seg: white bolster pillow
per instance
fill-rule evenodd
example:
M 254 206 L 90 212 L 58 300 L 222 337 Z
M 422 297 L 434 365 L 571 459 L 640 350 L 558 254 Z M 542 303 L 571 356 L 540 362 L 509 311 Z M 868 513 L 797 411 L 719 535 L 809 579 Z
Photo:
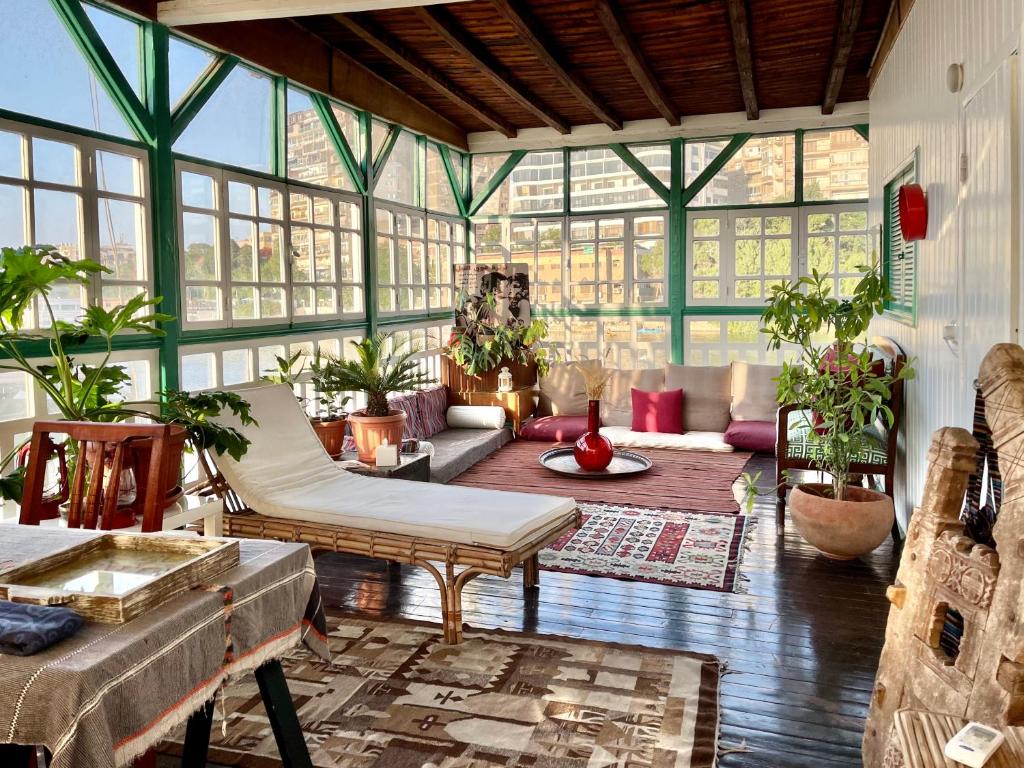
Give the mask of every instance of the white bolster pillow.
M 448 428 L 489 429 L 502 429 L 506 422 L 506 414 L 503 408 L 499 406 L 488 406 L 456 405 L 448 408 L 446 416 Z

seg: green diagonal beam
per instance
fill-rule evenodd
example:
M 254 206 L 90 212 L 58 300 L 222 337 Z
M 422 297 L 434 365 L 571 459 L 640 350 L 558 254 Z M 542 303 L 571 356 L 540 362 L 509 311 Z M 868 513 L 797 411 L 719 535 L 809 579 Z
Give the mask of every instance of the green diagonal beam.
M 869 124 L 857 124 L 852 126 L 853 130 L 855 130 L 865 141 L 869 141 Z
M 154 120 L 125 77 L 86 13 L 79 0 L 50 0 L 52 7 L 67 29 L 73 40 L 85 58 L 91 70 L 112 99 L 115 105 L 139 140 L 148 145 L 153 145 L 155 141 Z
M 458 207 L 459 215 L 465 219 L 468 215 L 468 207 L 464 192 L 460 187 L 453 163 L 451 159 L 448 147 L 443 145 L 438 145 L 438 149 L 451 187 Z
M 482 190 L 474 195 L 468 211 L 468 216 L 474 216 L 503 182 L 522 159 L 527 154 L 525 150 L 517 150 L 512 152 L 506 160 L 498 169 Z
M 234 69 L 238 62 L 237 57 L 225 54 L 213 61 L 195 82 L 189 91 L 180 101 L 173 111 L 171 117 L 172 126 L 170 135 L 172 143 L 178 139 L 185 130 L 189 124 L 207 103 L 217 89 Z
M 751 133 L 735 134 L 730 142 L 719 154 L 698 176 L 683 192 L 681 204 L 685 207 L 733 157 L 752 135 Z
M 396 145 L 400 135 L 401 131 L 400 127 L 394 124 L 391 124 L 387 138 L 379 149 L 374 148 L 375 155 L 373 162 L 373 183 L 371 190 L 376 186 L 376 182 Z
M 670 192 L 663 182 L 624 145 L 615 143 L 607 146 L 653 190 L 664 202 L 668 203 L 670 199 Z
M 315 110 L 336 152 L 341 160 L 358 192 L 365 195 L 367 190 L 366 182 L 360 167 L 353 154 L 350 146 L 327 98 L 321 94 L 313 92 L 308 93 Z

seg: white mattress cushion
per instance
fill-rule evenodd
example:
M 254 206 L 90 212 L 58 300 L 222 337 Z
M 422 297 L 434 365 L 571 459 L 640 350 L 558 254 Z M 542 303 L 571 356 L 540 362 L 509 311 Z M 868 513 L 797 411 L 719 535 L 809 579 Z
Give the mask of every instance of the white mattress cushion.
M 241 431 L 252 441 L 247 453 L 237 462 L 226 455 L 214 458 L 228 482 L 250 508 L 266 516 L 441 540 L 447 542 L 511 549 L 528 540 L 576 507 L 574 499 L 534 494 L 517 493 L 361 476 L 344 470 L 328 456 L 288 385 L 270 385 L 235 391 L 248 401 L 258 425 L 243 426 L 232 416 L 218 420 Z
M 724 433 L 691 431 L 682 434 L 649 432 L 635 432 L 627 427 L 601 427 L 600 432 L 609 438 L 616 447 L 707 451 L 724 452 L 732 452 L 734 447 L 724 442 Z

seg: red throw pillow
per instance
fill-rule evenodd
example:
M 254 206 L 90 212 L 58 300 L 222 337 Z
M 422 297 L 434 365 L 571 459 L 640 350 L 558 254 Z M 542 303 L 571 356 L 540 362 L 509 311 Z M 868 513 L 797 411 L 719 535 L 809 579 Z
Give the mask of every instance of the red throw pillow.
M 682 389 L 654 392 L 647 392 L 632 387 L 632 430 L 636 432 L 653 432 L 679 434 L 683 433 L 683 400 L 684 394 Z

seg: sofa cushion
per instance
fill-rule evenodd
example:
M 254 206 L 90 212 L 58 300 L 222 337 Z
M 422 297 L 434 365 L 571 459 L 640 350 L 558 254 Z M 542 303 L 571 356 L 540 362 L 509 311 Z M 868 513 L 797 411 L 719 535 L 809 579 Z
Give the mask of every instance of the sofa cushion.
M 601 399 L 601 425 L 628 427 L 632 427 L 632 392 L 634 388 L 645 391 L 654 392 L 664 389 L 665 379 L 664 368 L 644 370 L 613 370 L 610 376 Z
M 577 369 L 577 365 L 598 367 L 599 361 L 583 361 L 579 363 L 562 363 L 551 365 L 547 374 L 539 379 L 539 399 L 537 413 L 541 416 L 581 415 L 586 413 L 588 400 L 583 377 Z
M 446 417 L 447 407 L 447 389 L 443 384 L 417 391 L 417 400 L 423 433 L 422 438 L 430 438 L 448 428 Z
M 531 420 L 523 426 L 520 435 L 522 439 L 533 441 L 554 442 L 574 442 L 588 430 L 588 418 L 584 415 L 574 415 L 572 416 L 545 416 Z
M 679 434 L 683 432 L 683 410 L 684 394 L 682 389 L 675 389 L 656 392 L 649 392 L 633 388 L 631 393 L 632 405 L 632 430 L 638 432 L 655 432 Z
M 425 433 L 419 405 L 419 393 L 408 393 L 406 394 L 392 395 L 388 400 L 390 407 L 405 413 L 407 417 L 404 428 L 403 438 L 408 439 L 412 438 L 421 439 L 428 437 Z
M 733 421 L 772 421 L 776 419 L 778 407 L 777 394 L 777 383 L 773 380 L 781 374 L 783 366 L 750 364 L 742 361 L 733 361 L 731 368 L 731 388 L 732 398 L 731 417 Z
M 723 433 L 690 431 L 682 434 L 647 432 L 635 432 L 627 427 L 601 427 L 600 432 L 611 440 L 614 446 L 619 447 L 647 449 L 694 450 L 702 451 L 731 452 L 735 449 L 723 440 Z
M 469 429 L 447 429 L 432 436 L 430 440 L 434 450 L 431 459 L 431 482 L 446 483 L 488 456 L 513 439 L 510 429 L 503 428 L 495 430 Z
M 768 453 L 774 454 L 776 450 L 777 434 L 776 421 L 735 421 L 730 423 L 724 437 L 725 442 L 740 450 Z
M 686 429 L 691 430 L 713 432 L 723 432 L 729 427 L 731 398 L 729 366 L 688 366 L 669 364 L 666 368 L 665 388 L 670 390 L 678 388 L 684 391 L 683 410 L 683 422 Z
M 787 458 L 794 459 L 806 459 L 812 461 L 819 461 L 824 453 L 820 439 L 810 436 L 811 429 L 805 420 L 802 426 L 791 427 L 787 436 Z M 867 427 L 866 432 L 866 438 L 865 443 L 854 459 L 853 463 L 863 463 L 877 465 L 883 465 L 887 464 L 886 442 L 878 430 L 874 427 Z

